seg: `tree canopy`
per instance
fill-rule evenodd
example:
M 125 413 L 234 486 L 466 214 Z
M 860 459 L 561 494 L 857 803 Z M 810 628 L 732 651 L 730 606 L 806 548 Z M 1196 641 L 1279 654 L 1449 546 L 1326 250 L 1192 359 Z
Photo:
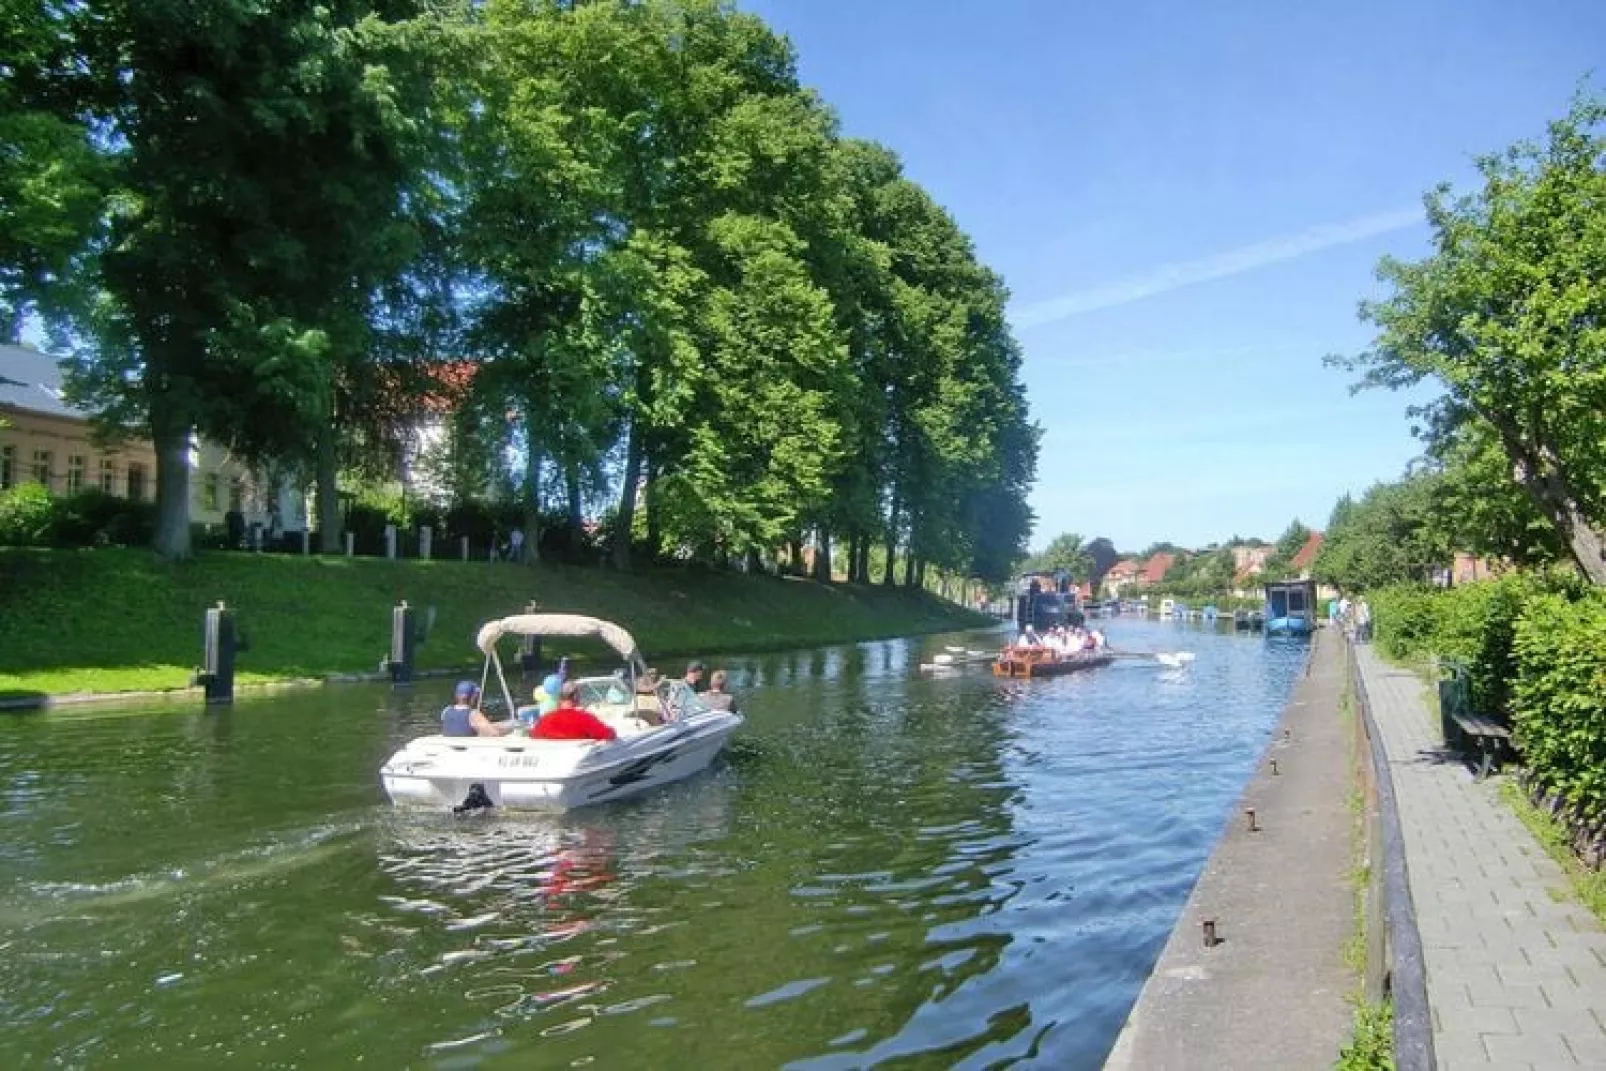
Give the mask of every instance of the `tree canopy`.
M 199 431 L 248 460 L 293 465 L 316 477 L 322 546 L 336 545 L 338 469 L 396 462 L 398 437 L 432 394 L 430 365 L 467 365 L 473 382 L 446 429 L 460 494 L 515 483 L 529 525 L 559 496 L 578 526 L 583 502 L 607 499 L 613 560 L 627 566 L 634 553 L 724 563 L 815 546 L 817 569 L 829 577 L 833 542 L 845 543 L 848 576 L 867 583 L 873 543 L 916 584 L 925 567 L 1002 580 L 1025 552 L 1038 434 L 1028 412 L 1003 281 L 978 261 L 969 238 L 881 145 L 840 137 L 832 110 L 799 83 L 791 44 L 724 0 L 494 0 L 433 4 L 394 0 L 283 3 L 92 0 L 72 5 L 26 0 L 0 29 L 14 62 L 0 84 L 0 221 L 0 328 L 28 309 L 77 337 L 77 391 L 116 423 L 141 422 L 158 447 L 159 550 L 176 557 L 187 553 L 187 443 Z
M 1606 102 L 1580 97 L 1566 117 L 1551 124 L 1544 142 L 1523 142 L 1477 161 L 1483 188 L 1459 197 L 1443 185 L 1426 197 L 1427 213 L 1434 234 L 1432 255 L 1412 264 L 1387 257 L 1377 271 L 1391 294 L 1361 306 L 1361 316 L 1379 330 L 1371 350 L 1337 362 L 1363 373 L 1357 387 L 1404 387 L 1432 379 L 1445 394 L 1421 413 L 1420 431 L 1432 452 L 1449 453 L 1457 442 L 1489 477 L 1502 468 L 1522 488 L 1581 572 L 1598 585 L 1606 582 L 1606 352 Z M 1527 522 L 1509 511 L 1502 524 L 1527 529 Z

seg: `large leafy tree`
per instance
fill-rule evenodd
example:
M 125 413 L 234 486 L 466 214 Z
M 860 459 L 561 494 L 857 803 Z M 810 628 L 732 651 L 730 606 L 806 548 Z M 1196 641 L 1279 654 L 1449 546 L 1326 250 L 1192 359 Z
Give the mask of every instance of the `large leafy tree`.
M 41 4 L 62 76 L 56 90 L 98 154 L 106 238 L 91 272 L 99 295 L 77 324 L 88 341 L 78 371 L 77 388 L 117 425 L 138 421 L 148 428 L 157 452 L 157 550 L 173 558 L 189 551 L 189 455 L 193 435 L 202 432 L 247 457 L 304 457 L 334 418 L 334 370 L 349 356 L 366 353 L 371 294 L 407 244 L 393 223 L 401 208 L 401 185 L 410 169 L 397 147 L 408 120 L 372 32 L 409 5 L 383 2 L 285 3 L 269 6 L 247 0 L 108 0 L 76 5 Z
M 1478 161 L 1483 189 L 1459 198 L 1442 186 L 1427 198 L 1427 215 L 1435 235 L 1433 255 L 1413 264 L 1385 258 L 1378 273 L 1393 292 L 1383 300 L 1362 304 L 1362 317 L 1379 328 L 1371 350 L 1340 362 L 1363 373 L 1359 386 L 1403 387 L 1431 379 L 1444 387 L 1446 394 L 1426 412 L 1422 432 L 1434 447 L 1470 424 L 1481 425 L 1498 444 L 1511 474 L 1555 531 L 1578 568 L 1595 584 L 1606 584 L 1606 270 L 1606 102 L 1581 98 L 1567 117 L 1552 124 L 1543 143 L 1524 143 Z
M 1079 533 L 1067 532 L 1055 536 L 1043 551 L 1027 559 L 1024 568 L 1036 572 L 1066 572 L 1076 583 L 1088 579 L 1094 566 L 1093 555 Z
M 1452 537 L 1437 504 L 1443 478 L 1437 473 L 1424 471 L 1394 483 L 1374 485 L 1356 502 L 1345 497 L 1336 505 L 1322 546 L 1311 568 L 1314 578 L 1348 591 L 1364 590 L 1394 583 L 1429 581 L 1433 571 L 1449 560 Z

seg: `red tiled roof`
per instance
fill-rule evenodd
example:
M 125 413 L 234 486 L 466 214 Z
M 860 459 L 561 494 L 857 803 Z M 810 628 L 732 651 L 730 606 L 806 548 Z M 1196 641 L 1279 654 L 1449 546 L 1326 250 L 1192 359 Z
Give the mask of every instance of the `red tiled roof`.
M 1170 553 L 1157 553 L 1148 559 L 1143 568 L 1142 577 L 1144 582 L 1148 584 L 1156 584 L 1162 582 L 1166 574 L 1175 561 L 1175 555 Z
M 1139 571 L 1139 563 L 1134 559 L 1122 559 L 1111 567 L 1106 576 L 1115 579 L 1121 579 L 1135 577 Z
M 1292 567 L 1301 571 L 1308 569 L 1322 546 L 1324 541 L 1324 535 L 1320 532 L 1312 531 L 1304 544 L 1291 560 Z

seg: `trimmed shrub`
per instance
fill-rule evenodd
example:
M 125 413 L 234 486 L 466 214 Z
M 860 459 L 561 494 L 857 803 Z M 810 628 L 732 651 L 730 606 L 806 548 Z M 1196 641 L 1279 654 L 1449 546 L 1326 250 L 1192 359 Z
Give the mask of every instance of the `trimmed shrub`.
M 1595 592 L 1577 601 L 1555 593 L 1531 598 L 1516 625 L 1514 649 L 1516 676 L 1510 693 L 1515 738 L 1529 764 L 1531 777 L 1540 790 L 1556 793 L 1586 821 L 1597 822 L 1606 816 L 1606 593 Z
M 150 543 L 155 531 L 156 507 L 154 502 L 124 499 L 92 488 L 54 501 L 50 543 L 62 547 L 96 546 L 101 545 L 144 546 Z
M 0 545 L 15 546 L 32 546 L 45 545 L 50 537 L 54 512 L 54 502 L 47 490 L 38 484 L 24 483 L 0 493 Z

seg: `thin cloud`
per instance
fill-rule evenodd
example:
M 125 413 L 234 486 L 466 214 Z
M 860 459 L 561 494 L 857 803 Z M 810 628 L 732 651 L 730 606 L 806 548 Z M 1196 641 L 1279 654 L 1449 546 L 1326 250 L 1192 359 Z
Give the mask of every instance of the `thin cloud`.
M 1291 235 L 1286 235 L 1195 260 L 1164 265 L 1151 272 L 1020 307 L 1011 317 L 1017 327 L 1032 327 L 1100 309 L 1122 305 L 1203 282 L 1236 275 L 1383 234 L 1401 230 L 1421 222 L 1423 215 L 1420 206 L 1375 214 L 1338 223 L 1318 225 Z

